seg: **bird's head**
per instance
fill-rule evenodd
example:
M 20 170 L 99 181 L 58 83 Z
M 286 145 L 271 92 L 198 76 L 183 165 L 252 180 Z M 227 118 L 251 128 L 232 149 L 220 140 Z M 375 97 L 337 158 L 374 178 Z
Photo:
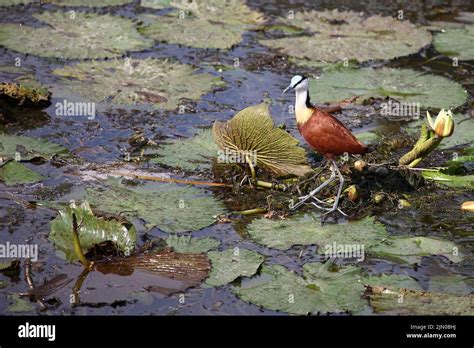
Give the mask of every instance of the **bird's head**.
M 300 75 L 295 75 L 291 80 L 290 85 L 282 92 L 284 93 L 290 89 L 292 89 L 296 91 L 306 91 L 308 88 L 308 78 Z

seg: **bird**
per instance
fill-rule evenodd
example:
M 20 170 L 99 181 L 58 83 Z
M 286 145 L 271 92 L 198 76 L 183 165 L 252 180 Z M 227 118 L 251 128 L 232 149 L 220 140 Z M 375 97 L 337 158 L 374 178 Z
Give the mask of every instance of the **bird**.
M 313 190 L 307 195 L 299 197 L 299 202 L 293 205 L 291 209 L 296 209 L 305 203 L 308 199 L 312 198 L 317 202 L 310 202 L 315 206 L 326 211 L 323 217 L 338 210 L 344 216 L 348 216 L 338 208 L 339 201 L 344 184 L 344 179 L 339 169 L 335 160 L 339 156 L 345 154 L 358 154 L 362 155 L 370 151 L 368 147 L 358 140 L 347 128 L 342 122 L 329 113 L 316 107 L 311 103 L 309 95 L 309 80 L 306 76 L 297 75 L 292 78 L 289 86 L 284 90 L 282 94 L 286 93 L 290 89 L 295 91 L 295 114 L 298 130 L 306 142 L 315 150 L 323 155 L 331 163 L 331 177 Z M 331 208 L 326 208 L 317 204 L 329 204 L 318 199 L 315 195 L 336 179 L 336 172 L 340 182 L 336 197 Z

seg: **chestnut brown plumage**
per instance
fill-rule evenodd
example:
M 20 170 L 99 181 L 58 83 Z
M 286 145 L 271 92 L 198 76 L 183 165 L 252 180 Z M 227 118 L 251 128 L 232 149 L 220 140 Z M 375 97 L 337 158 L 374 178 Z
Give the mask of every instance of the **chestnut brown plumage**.
M 365 154 L 369 149 L 363 144 L 345 127 L 343 123 L 330 114 L 312 105 L 310 101 L 308 87 L 308 78 L 298 75 L 293 77 L 289 86 L 285 89 L 283 93 L 290 89 L 296 90 L 295 113 L 298 129 L 305 140 L 312 148 L 320 153 L 332 163 L 332 173 L 329 179 L 324 182 L 318 187 L 305 196 L 300 197 L 300 201 L 292 207 L 295 209 L 299 207 L 311 198 L 315 200 L 310 203 L 319 208 L 327 211 L 322 217 L 337 210 L 344 215 L 345 215 L 338 207 L 339 200 L 344 183 L 344 179 L 338 168 L 334 159 L 339 155 L 348 154 Z M 315 195 L 332 182 L 336 177 L 336 172 L 339 178 L 340 184 L 334 202 L 331 208 L 320 206 L 328 203 L 318 199 Z

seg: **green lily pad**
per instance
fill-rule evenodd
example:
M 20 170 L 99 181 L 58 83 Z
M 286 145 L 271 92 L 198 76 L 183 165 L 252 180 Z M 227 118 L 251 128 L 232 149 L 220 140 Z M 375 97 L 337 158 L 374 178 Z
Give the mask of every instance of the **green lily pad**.
M 67 260 L 74 261 L 78 259 L 74 251 L 73 234 L 72 232 L 73 220 L 72 214 L 75 213 L 79 225 L 81 225 L 78 231 L 80 243 L 85 254 L 93 245 L 106 241 L 113 241 L 121 251 L 128 253 L 132 252 L 135 246 L 137 237 L 137 232 L 135 228 L 126 226 L 116 220 L 111 219 L 107 220 L 103 218 L 96 217 L 90 207 L 89 203 L 86 201 L 79 205 L 73 204 L 64 210 L 60 210 L 58 215 L 51 223 L 51 230 L 48 239 L 61 251 L 65 254 Z
M 217 239 L 211 237 L 199 238 L 195 238 L 188 236 L 170 235 L 166 240 L 166 244 L 171 247 L 177 252 L 182 253 L 205 253 L 212 249 L 214 249 L 218 247 L 220 243 Z
M 113 213 L 121 213 L 130 218 L 138 217 L 146 221 L 148 229 L 156 226 L 165 232 L 174 233 L 199 230 L 216 222 L 214 217 L 226 211 L 218 200 L 206 193 L 203 189 L 190 186 L 182 186 L 174 184 L 160 183 L 148 183 L 135 187 L 127 186 L 115 180 L 109 180 L 109 187 L 101 189 L 88 187 L 86 196 L 88 201 L 99 209 Z
M 434 38 L 433 44 L 437 51 L 449 56 L 454 57 L 460 60 L 474 60 L 474 25 L 466 25 L 462 28 L 446 28 L 441 32 L 436 34 Z
M 174 13 L 166 16 L 149 16 L 147 20 L 152 21 L 152 24 L 140 28 L 139 32 L 145 36 L 158 41 L 200 48 L 219 49 L 228 49 L 237 44 L 242 40 L 242 36 L 247 27 L 241 24 L 226 24 L 214 22 L 204 19 L 193 17 L 187 17 L 180 19 L 178 14 Z
M 67 153 L 67 149 L 58 144 L 50 142 L 40 138 L 33 138 L 22 136 L 9 135 L 4 133 L 0 133 L 0 157 L 8 157 L 15 158 L 22 161 L 28 161 L 34 158 L 43 158 L 47 160 L 51 159 L 53 156 Z
M 449 187 L 457 188 L 461 188 L 474 189 L 474 175 L 468 175 L 460 176 L 444 174 L 440 172 L 426 171 L 422 171 L 422 176 L 426 179 L 431 180 Z
M 454 132 L 451 137 L 444 138 L 440 145 L 441 148 L 448 148 L 456 146 L 461 145 L 469 144 L 474 142 L 473 133 L 474 135 L 474 119 L 469 116 L 465 115 L 456 114 L 453 118 L 455 122 L 455 127 Z
M 208 256 L 212 264 L 212 269 L 208 279 L 206 281 L 207 284 L 213 286 L 221 286 L 229 283 L 240 277 L 249 277 L 256 273 L 256 272 L 264 260 L 264 257 L 256 252 L 244 249 L 236 248 L 235 249 L 231 249 L 221 252 L 209 252 Z
M 474 299 L 474 295 L 460 295 L 440 293 L 422 292 L 410 290 L 402 289 L 395 291 L 379 287 L 372 287 L 369 292 L 370 303 L 376 313 L 390 315 L 474 315 L 474 306 L 473 308 Z
M 112 16 L 108 14 L 102 15 L 91 13 L 76 12 L 75 17 L 71 19 L 71 14 L 64 12 L 51 12 L 47 11 L 40 14 L 36 14 L 32 16 L 46 25 L 41 27 L 35 27 L 13 23 L 0 23 L 0 45 L 18 52 L 44 57 L 53 57 L 67 59 L 87 59 L 113 57 L 120 56 L 127 52 L 143 50 L 152 46 L 154 41 L 143 37 L 136 31 L 132 21 L 128 19 Z
M 345 60 L 355 60 L 359 62 L 370 60 L 386 60 L 415 53 L 431 43 L 431 34 L 427 29 L 418 27 L 407 21 L 400 21 L 395 18 L 373 15 L 367 18 L 358 13 L 350 11 L 344 12 L 334 11 L 296 11 L 293 19 L 282 19 L 280 22 L 306 30 L 308 34 L 298 36 L 260 40 L 262 44 L 271 48 L 279 49 L 283 53 L 294 57 L 316 61 L 335 62 Z
M 422 256 L 439 255 L 443 255 L 453 262 L 457 263 L 462 261 L 463 257 L 459 251 L 459 247 L 452 242 L 433 238 L 417 236 L 418 237 L 392 237 L 379 244 L 375 245 L 371 248 L 370 252 L 377 256 L 399 262 L 416 263 L 420 263 Z
M 186 100 L 197 100 L 212 90 L 213 86 L 221 86 L 223 83 L 219 77 L 215 77 L 209 74 L 195 74 L 195 70 L 192 66 L 158 59 L 149 58 L 142 60 L 89 61 L 54 70 L 53 73 L 62 77 L 57 88 L 57 95 L 78 94 L 90 101 L 100 102 L 109 101 L 114 104 L 125 105 L 145 105 L 161 109 L 172 110 L 185 103 Z
M 363 280 L 365 286 L 381 286 L 393 289 L 410 289 L 420 291 L 422 290 L 421 286 L 412 278 L 408 276 L 404 275 L 390 274 L 391 275 L 384 274 L 374 276 L 369 276 Z
M 117 6 L 127 4 L 133 2 L 133 0 L 97 0 L 93 1 L 89 0 L 51 0 L 47 1 L 53 4 L 60 6 L 74 6 L 97 7 L 102 7 Z
M 259 278 L 248 282 L 232 289 L 243 301 L 250 302 L 268 309 L 303 315 L 308 314 L 317 314 L 345 312 L 360 312 L 366 307 L 366 303 L 362 298 L 364 287 L 361 280 L 361 271 L 357 267 L 351 266 L 343 267 L 331 273 L 328 264 L 311 263 L 304 265 L 303 270 L 304 277 L 299 277 L 293 272 L 280 265 L 263 266 Z
M 140 29 L 141 33 L 158 41 L 164 41 L 170 43 L 184 45 L 192 47 L 205 48 L 227 49 L 240 42 L 245 31 L 254 28 L 254 25 L 263 21 L 261 16 L 258 12 L 251 10 L 243 1 L 221 1 L 217 0 L 205 1 L 155 1 L 145 0 L 140 4 L 145 7 L 158 8 L 173 7 L 179 10 L 162 17 L 152 16 L 146 16 L 145 22 L 153 22 Z
M 343 224 L 335 224 L 320 226 L 319 217 L 309 213 L 284 220 L 274 220 L 263 218 L 253 220 L 247 230 L 250 237 L 255 241 L 268 247 L 285 250 L 294 245 L 308 245 L 315 244 L 319 246 L 318 253 L 332 255 L 335 243 L 336 247 L 346 245 L 354 246 L 360 248 L 352 250 L 355 258 L 361 258 L 360 251 L 363 245 L 364 252 L 373 256 L 385 258 L 399 262 L 419 263 L 422 256 L 435 255 L 442 255 L 448 258 L 453 262 L 460 262 L 463 258 L 459 252 L 456 256 L 457 246 L 452 242 L 426 237 L 404 237 L 390 236 L 382 224 L 374 221 L 373 217 L 369 217 L 356 221 Z
M 0 180 L 4 182 L 7 186 L 11 186 L 19 184 L 27 184 L 34 183 L 42 181 L 45 177 L 34 171 L 28 168 L 22 164 L 15 161 L 11 161 L 0 167 Z
M 457 274 L 453 275 L 434 276 L 429 280 L 429 284 L 428 291 L 430 292 L 443 293 L 447 293 L 461 295 L 468 295 L 472 292 L 471 289 L 467 283 L 465 277 Z
M 361 101 L 372 97 L 390 97 L 404 103 L 419 103 L 420 107 L 445 109 L 457 107 L 465 103 L 467 97 L 467 93 L 462 86 L 443 77 L 407 69 L 381 68 L 383 69 L 363 68 L 361 69 L 351 69 L 330 71 L 322 74 L 320 78 L 310 80 L 310 96 L 313 101 L 320 103 L 343 100 L 357 95 Z
M 9 294 L 8 297 L 10 303 L 7 309 L 7 312 L 11 313 L 15 313 L 32 312 L 34 309 L 32 303 L 27 299 L 25 299 L 21 297 L 17 294 Z
M 156 153 L 158 156 L 151 159 L 150 162 L 159 164 L 188 171 L 198 171 L 211 168 L 212 160 L 213 159 L 217 158 L 219 149 L 214 140 L 212 133 L 210 129 L 204 129 L 206 130 L 201 130 L 193 137 L 186 139 L 176 139 L 167 144 L 162 145 L 157 149 Z

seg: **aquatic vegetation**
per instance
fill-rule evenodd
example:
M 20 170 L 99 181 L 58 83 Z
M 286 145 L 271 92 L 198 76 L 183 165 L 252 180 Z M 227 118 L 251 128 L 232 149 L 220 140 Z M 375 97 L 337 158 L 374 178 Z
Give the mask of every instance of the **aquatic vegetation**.
M 146 7 L 157 8 L 173 7 L 181 11 L 175 11 L 165 16 L 146 16 L 146 22 L 152 22 L 140 29 L 141 33 L 158 41 L 195 47 L 206 48 L 227 49 L 240 42 L 245 31 L 253 29 L 263 21 L 262 15 L 252 10 L 243 1 L 181 1 L 177 0 L 162 2 L 164 1 L 142 0 L 141 5 Z
M 41 27 L 35 27 L 13 23 L 0 23 L 0 45 L 18 52 L 45 57 L 53 57 L 67 59 L 107 58 L 120 56 L 127 52 L 143 50 L 152 46 L 154 41 L 142 37 L 136 30 L 132 21 L 127 19 L 108 15 L 99 15 L 91 13 L 76 12 L 73 19 L 70 13 L 62 12 L 51 12 L 47 11 L 40 14 L 34 14 L 33 17 L 45 24 Z
M 0 83 L 0 97 L 9 99 L 21 106 L 26 106 L 30 105 L 37 106 L 46 106 L 50 103 L 51 93 L 46 88 L 42 87 L 36 87 L 23 84 Z
M 213 126 L 213 132 L 214 138 L 220 149 L 227 154 L 236 157 L 242 157 L 239 163 L 245 163 L 249 165 L 251 169 L 253 178 L 255 176 L 254 167 L 261 167 L 277 175 L 283 176 L 292 174 L 300 177 L 312 169 L 307 165 L 306 153 L 304 149 L 298 146 L 299 142 L 288 133 L 282 129 L 275 126 L 269 110 L 269 104 L 263 103 L 258 105 L 249 107 L 239 112 L 230 120 L 224 123 L 216 121 Z M 233 164 L 237 161 L 233 160 Z
M 219 149 L 215 143 L 210 129 L 199 130 L 195 136 L 185 139 L 175 139 L 168 143 L 160 145 L 154 149 L 148 147 L 145 152 L 145 155 L 154 155 L 149 162 L 189 171 L 198 171 L 210 169 L 213 160 L 217 159 Z
M 212 269 L 208 279 L 206 281 L 207 284 L 213 286 L 221 286 L 229 283 L 240 277 L 250 277 L 256 272 L 264 260 L 263 256 L 256 252 L 236 247 L 236 248 L 227 250 L 220 252 L 216 252 L 212 251 L 207 254 L 212 264 Z
M 342 100 L 354 96 L 359 96 L 358 100 L 362 101 L 371 97 L 390 97 L 400 102 L 416 103 L 425 108 L 436 108 L 443 109 L 454 108 L 465 103 L 467 98 L 467 93 L 461 85 L 443 77 L 407 69 L 384 68 L 380 69 L 369 68 L 349 69 L 325 72 L 319 79 L 310 79 L 311 100 L 321 103 Z
M 134 0 L 97 0 L 93 1 L 87 0 L 49 0 L 48 2 L 55 4 L 55 5 L 67 7 L 70 6 L 78 6 L 95 7 L 99 7 L 118 6 L 131 3 Z
M 0 180 L 4 182 L 6 186 L 11 186 L 21 184 L 27 184 L 34 183 L 42 181 L 45 177 L 21 164 L 13 160 L 8 162 L 4 164 L 0 164 Z
M 196 238 L 189 236 L 181 236 L 174 234 L 176 235 L 171 235 L 166 239 L 166 243 L 168 246 L 173 248 L 173 250 L 182 253 L 205 253 L 212 249 L 217 248 L 220 244 L 219 240 L 211 237 L 200 238 Z
M 125 253 L 131 253 L 135 246 L 137 238 L 137 232 L 133 225 L 127 225 L 113 219 L 106 219 L 95 215 L 87 201 L 80 204 L 73 203 L 64 210 L 59 211 L 58 215 L 51 223 L 51 230 L 48 238 L 55 246 L 59 250 L 65 254 L 65 258 L 70 262 L 79 259 L 74 249 L 73 234 L 73 215 L 75 213 L 79 227 L 78 233 L 81 246 L 85 252 L 94 245 L 106 241 L 111 241 L 115 243 L 118 249 Z
M 14 158 L 23 161 L 28 161 L 37 158 L 48 160 L 57 155 L 66 155 L 68 151 L 66 148 L 61 145 L 39 138 L 34 138 L 23 136 L 19 136 L 0 133 L 0 157 L 7 158 Z
M 192 66 L 166 60 L 149 58 L 141 60 L 133 60 L 129 59 L 101 61 L 90 61 L 54 70 L 53 73 L 61 77 L 59 87 L 55 91 L 59 95 L 79 95 L 88 100 L 98 102 L 111 102 L 119 106 L 137 106 L 141 105 L 153 108 L 171 110 L 181 105 L 186 106 L 188 100 L 196 100 L 212 90 L 214 86 L 222 86 L 220 78 L 207 74 L 196 74 L 196 69 Z
M 436 50 L 450 57 L 460 60 L 474 60 L 474 25 L 463 25 L 462 28 L 449 28 L 443 29 L 443 31 L 435 34 L 433 44 Z
M 133 187 L 111 179 L 107 188 L 88 188 L 86 196 L 91 205 L 103 211 L 114 213 L 122 213 L 130 219 L 138 217 L 146 221 L 148 228 L 157 227 L 164 232 L 175 233 L 198 230 L 215 223 L 215 216 L 225 212 L 223 204 L 200 188 L 163 183 L 149 183 Z
M 376 15 L 365 17 L 359 13 L 350 11 L 326 10 L 327 11 L 296 11 L 293 19 L 281 18 L 280 21 L 284 24 L 304 30 L 305 34 L 292 37 L 260 40 L 262 44 L 271 48 L 277 49 L 282 53 L 295 57 L 312 61 L 336 62 L 346 60 L 354 60 L 361 62 L 372 60 L 386 60 L 415 53 L 431 43 L 431 33 L 424 28 L 416 26 L 408 21 L 401 21 L 395 18 Z

